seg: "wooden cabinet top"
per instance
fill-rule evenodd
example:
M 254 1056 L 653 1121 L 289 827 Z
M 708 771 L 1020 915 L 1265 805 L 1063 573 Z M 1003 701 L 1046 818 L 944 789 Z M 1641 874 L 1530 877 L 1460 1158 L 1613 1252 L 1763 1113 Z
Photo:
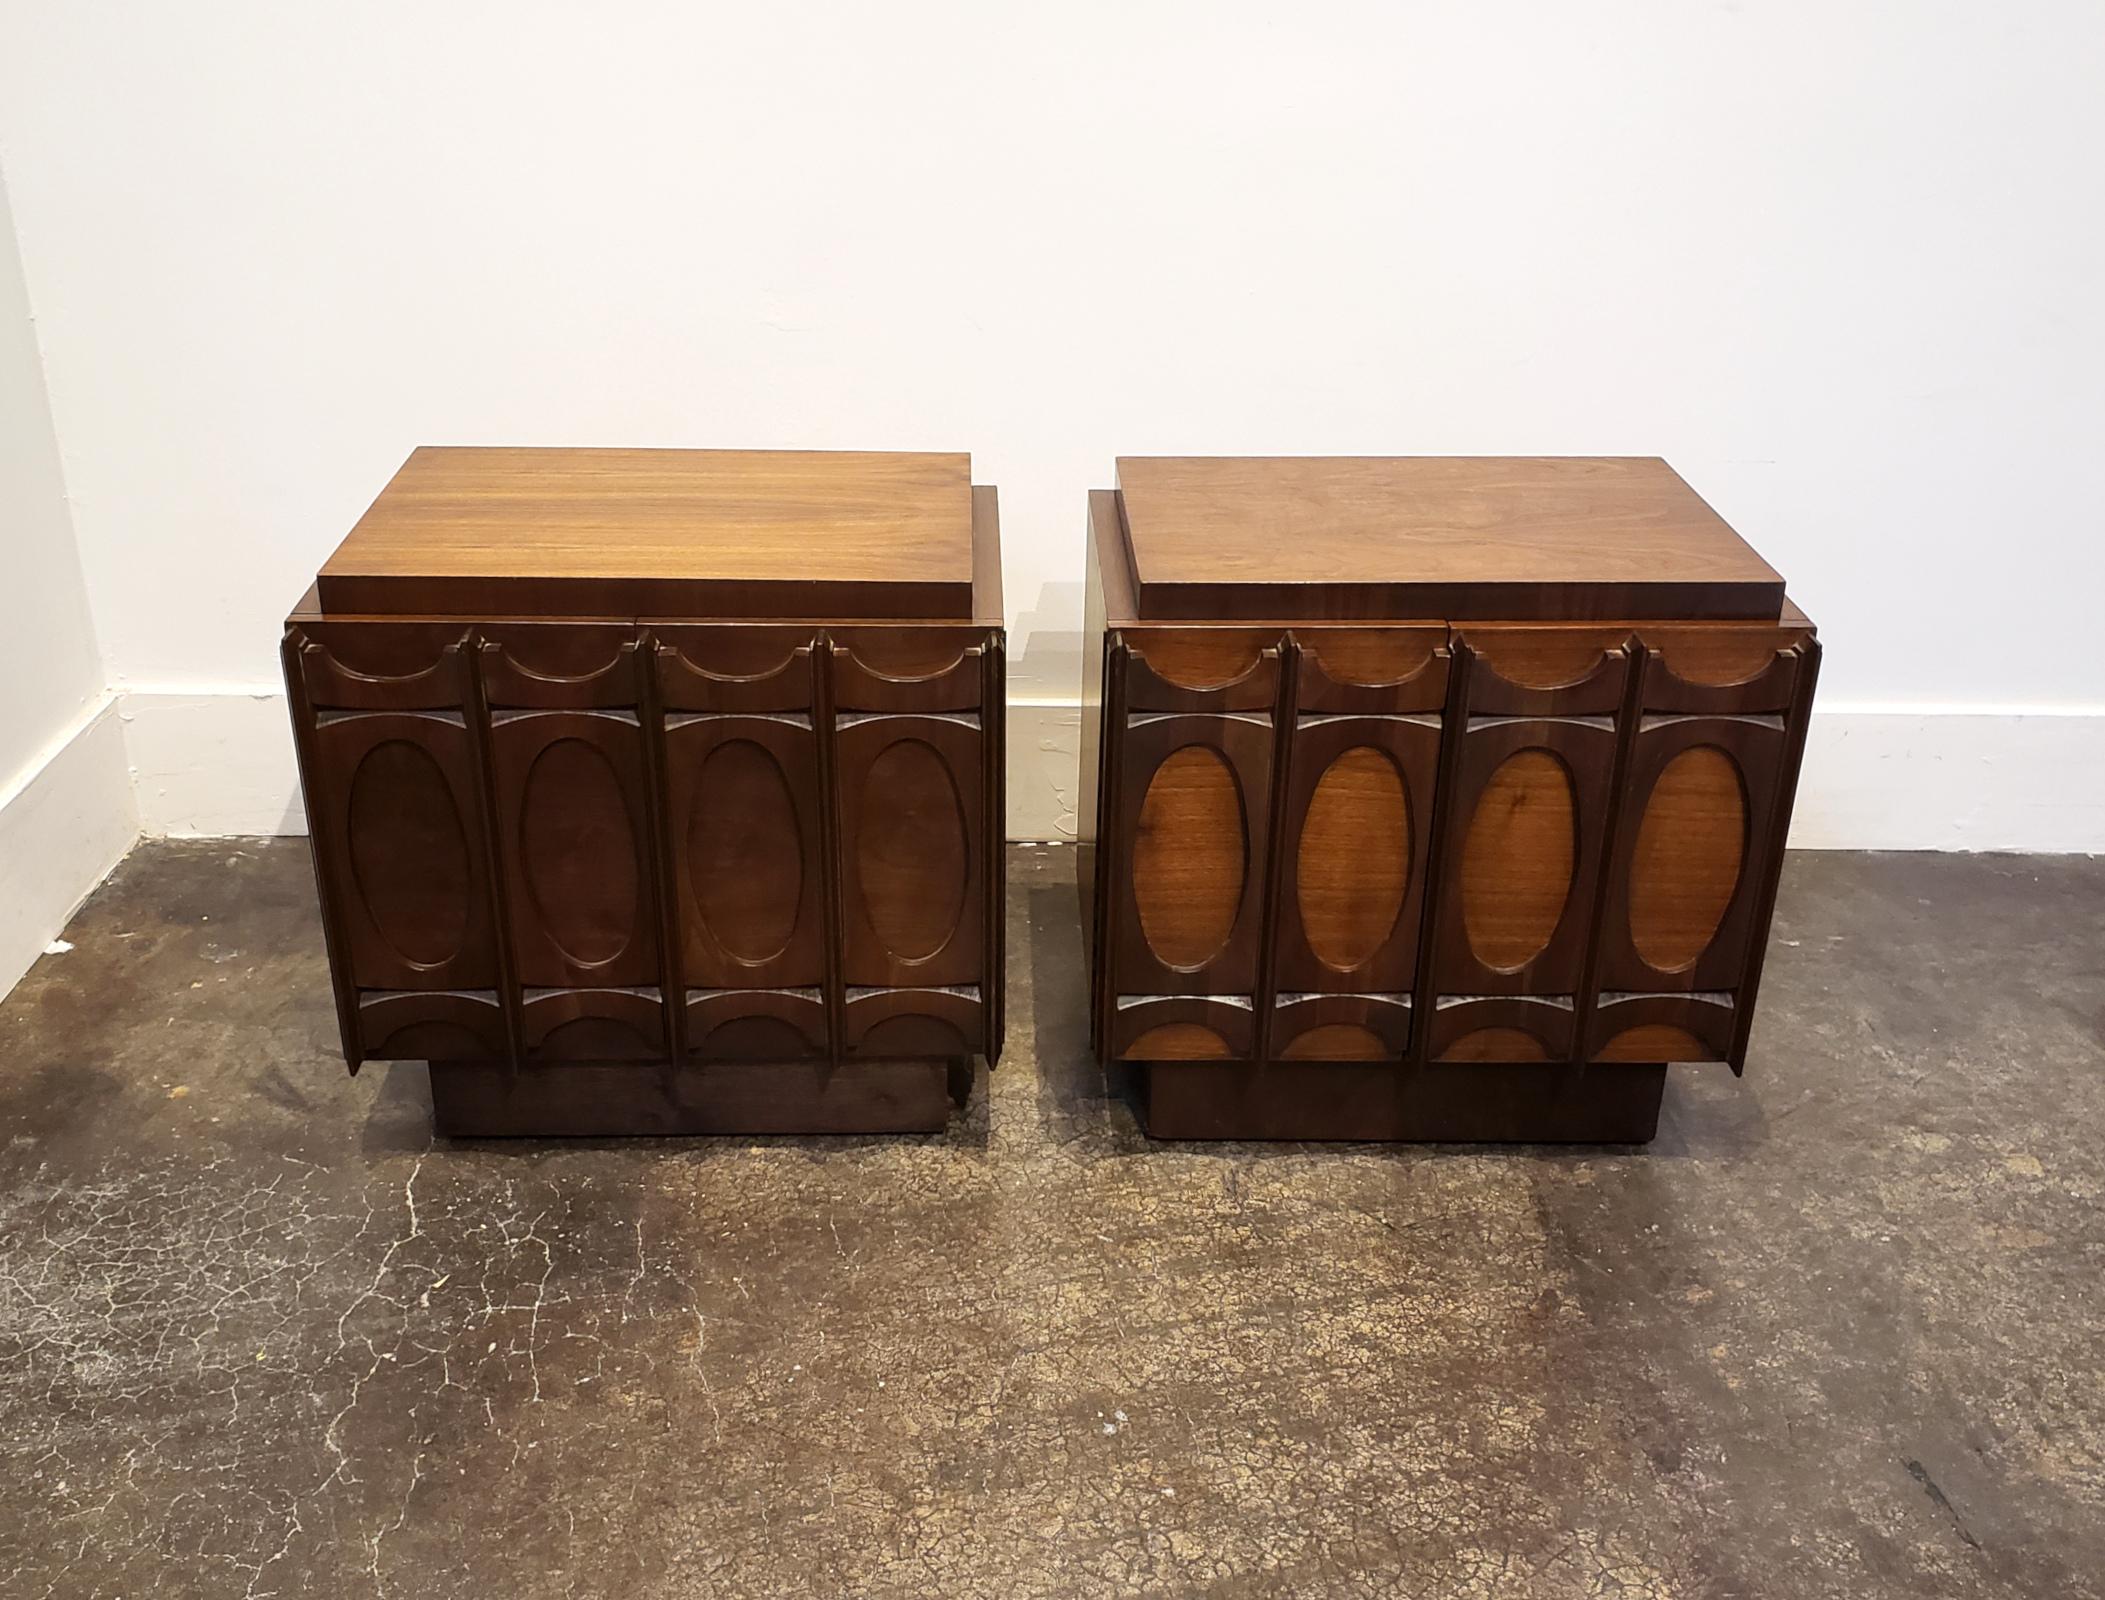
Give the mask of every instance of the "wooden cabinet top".
M 1501 457 L 1321 458 L 1120 458 L 1117 464 L 1124 540 L 1137 617 L 1148 620 L 1422 618 L 1535 620 L 1778 619 L 1784 582 L 1664 461 L 1656 458 Z
M 326 613 L 508 616 L 970 618 L 986 613 L 991 560 L 993 617 L 999 619 L 998 549 L 992 549 L 992 491 L 972 488 L 968 454 L 426 447 L 415 450 L 318 574 L 318 603 Z

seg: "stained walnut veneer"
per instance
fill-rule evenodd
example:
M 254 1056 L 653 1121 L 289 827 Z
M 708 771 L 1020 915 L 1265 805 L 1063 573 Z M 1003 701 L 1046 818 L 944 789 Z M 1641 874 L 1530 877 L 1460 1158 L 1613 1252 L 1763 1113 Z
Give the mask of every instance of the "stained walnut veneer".
M 1660 462 L 1317 461 L 1121 461 L 1121 490 L 1091 496 L 1087 628 L 1101 666 L 1084 689 L 1083 915 L 1092 955 L 1092 1038 L 1101 1057 L 1136 1065 L 1151 1131 L 1166 1136 L 1649 1139 L 1667 1063 L 1724 1062 L 1741 1071 L 1818 658 L 1817 640 L 1767 567 Z
M 440 1127 L 454 1133 L 884 1131 L 942 1127 L 960 1062 L 1000 1050 L 1003 652 L 993 491 L 967 487 L 968 545 L 931 569 L 966 583 L 967 617 L 876 620 L 867 595 L 833 618 L 345 615 L 312 596 L 289 619 L 283 650 L 347 1061 L 428 1060 Z M 591 516 L 621 522 L 628 460 L 645 530 L 658 528 L 665 483 L 726 482 L 723 459 L 684 469 L 674 453 L 471 452 L 522 462 L 518 484 L 448 524 L 428 451 L 404 469 L 415 494 L 388 493 L 405 581 L 414 580 L 420 529 L 447 571 L 479 540 L 505 546 L 504 576 Z M 824 522 L 804 527 L 802 565 L 856 583 L 854 552 L 907 489 L 950 482 L 949 458 L 874 458 L 862 496 L 820 474 L 850 508 L 835 564 Z M 687 568 L 734 572 L 758 557 L 727 545 L 826 508 L 810 495 L 687 530 Z M 603 552 L 561 562 L 516 594 L 576 600 L 569 576 L 606 569 Z M 752 495 L 783 479 L 813 483 L 808 456 L 731 473 Z M 502 504 L 533 536 L 510 544 L 490 505 Z M 620 558 L 650 577 L 641 538 Z

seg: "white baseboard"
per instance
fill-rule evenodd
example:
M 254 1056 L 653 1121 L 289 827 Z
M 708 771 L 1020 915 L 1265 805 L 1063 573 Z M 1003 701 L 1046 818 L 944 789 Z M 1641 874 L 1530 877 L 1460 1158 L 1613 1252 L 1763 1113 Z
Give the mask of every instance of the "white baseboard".
M 1790 841 L 1799 848 L 1973 850 L 2105 853 L 2105 708 L 2059 711 L 1836 707 L 1816 713 Z M 208 836 L 305 832 L 284 698 L 277 691 L 129 691 L 121 699 L 125 738 L 135 772 L 140 826 L 152 836 Z M 1079 710 L 1071 699 L 1013 701 L 1008 712 L 1008 813 L 1010 838 L 1035 841 L 1073 839 L 1078 776 Z
M 115 701 L 107 698 L 67 728 L 0 793 L 0 996 L 10 990 L 63 928 L 77 908 L 128 851 L 140 833 Z
M 132 690 L 121 693 L 120 704 L 142 831 L 149 837 L 208 837 L 304 834 L 306 829 L 286 698 L 282 691 L 200 690 Z
M 1789 841 L 1796 848 L 2105 853 L 2105 710 L 1837 708 L 1814 714 Z

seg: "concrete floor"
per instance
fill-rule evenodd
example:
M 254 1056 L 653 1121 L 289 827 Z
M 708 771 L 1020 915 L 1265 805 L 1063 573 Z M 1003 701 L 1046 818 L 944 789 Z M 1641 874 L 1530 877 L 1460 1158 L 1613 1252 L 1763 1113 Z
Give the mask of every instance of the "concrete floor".
M 2101 1595 L 2105 1578 L 2105 861 L 1827 855 L 1790 861 L 1749 1077 L 1685 1070 L 1648 1150 L 1150 1146 L 1085 1055 L 1071 852 L 1020 850 L 1013 861 L 1009 1055 L 945 1138 L 434 1146 L 419 1065 L 341 1071 L 304 843 L 145 845 L 0 1010 L 0 1595 L 416 1595 Z

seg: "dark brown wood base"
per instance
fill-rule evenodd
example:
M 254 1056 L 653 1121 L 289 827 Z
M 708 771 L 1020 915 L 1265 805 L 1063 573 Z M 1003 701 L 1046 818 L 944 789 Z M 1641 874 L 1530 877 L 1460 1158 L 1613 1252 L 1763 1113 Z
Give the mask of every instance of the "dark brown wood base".
M 813 1062 L 705 1062 L 678 1066 L 649 1062 L 568 1063 L 521 1067 L 516 1073 L 500 1062 L 432 1062 L 430 1072 L 436 1128 L 450 1137 L 658 1136 L 865 1133 L 940 1133 L 970 1090 L 970 1063 L 940 1059 L 851 1061 L 834 1066 Z
M 1153 1138 L 1396 1141 L 1644 1143 L 1655 1134 L 1666 1071 L 1664 1064 L 1525 1064 L 1278 1061 L 1267 1063 L 1171 1062 L 1136 1064 L 1147 1131 Z

